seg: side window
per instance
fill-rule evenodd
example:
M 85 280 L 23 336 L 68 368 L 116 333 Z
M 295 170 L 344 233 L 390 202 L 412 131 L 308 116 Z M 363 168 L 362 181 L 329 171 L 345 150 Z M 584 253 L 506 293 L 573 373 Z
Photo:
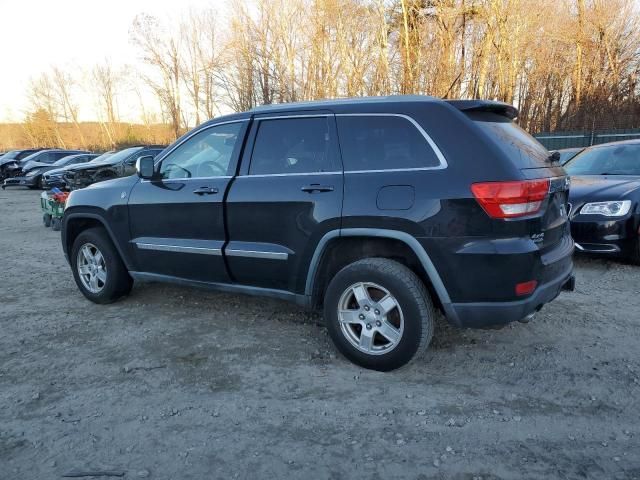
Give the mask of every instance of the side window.
M 53 153 L 50 159 L 53 163 L 54 162 L 65 157 L 70 155 L 70 153 L 66 152 L 56 152 L 54 153 Z
M 331 142 L 328 117 L 311 117 L 309 118 L 300 118 L 261 120 L 259 123 L 249 169 L 249 175 L 311 173 L 341 170 L 337 165 L 337 159 Z
M 233 152 L 242 128 L 242 122 L 236 122 L 207 128 L 193 136 L 178 147 L 162 160 L 160 171 L 161 177 L 165 179 L 225 176 L 229 174 L 229 167 Z
M 405 118 L 396 116 L 341 116 L 337 117 L 340 144 L 345 171 L 380 170 L 435 167 L 440 164 L 439 159 L 425 138 L 415 125 Z

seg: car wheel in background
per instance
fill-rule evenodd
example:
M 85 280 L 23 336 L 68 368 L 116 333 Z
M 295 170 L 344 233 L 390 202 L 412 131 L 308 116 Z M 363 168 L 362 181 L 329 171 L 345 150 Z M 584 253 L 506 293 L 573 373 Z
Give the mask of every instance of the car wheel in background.
M 51 226 L 52 218 L 50 214 L 45 213 L 44 215 L 43 213 L 43 223 L 45 227 L 49 227 Z
M 110 303 L 129 293 L 132 287 L 133 282 L 126 269 L 115 247 L 105 230 L 101 228 L 91 228 L 80 233 L 73 244 L 70 257 L 74 278 L 78 287 L 85 297 L 93 302 L 101 304 Z
M 52 230 L 56 231 L 60 231 L 61 229 L 61 223 L 62 223 L 60 218 L 52 218 L 51 221 L 51 226 Z
M 424 284 L 415 273 L 405 266 L 395 261 L 381 258 L 370 258 L 357 261 L 341 269 L 331 281 L 325 293 L 324 306 L 324 316 L 329 333 L 339 351 L 351 361 L 365 368 L 382 371 L 389 371 L 407 364 L 426 349 L 433 336 L 435 314 L 429 294 Z

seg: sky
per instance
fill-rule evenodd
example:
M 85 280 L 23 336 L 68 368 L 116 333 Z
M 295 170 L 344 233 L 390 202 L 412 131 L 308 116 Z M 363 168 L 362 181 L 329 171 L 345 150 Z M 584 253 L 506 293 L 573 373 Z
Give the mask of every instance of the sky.
M 111 0 L 107 1 L 89 0 L 0 0 L 0 122 L 23 120 L 28 107 L 26 93 L 29 79 L 49 69 L 53 65 L 71 69 L 84 68 L 88 70 L 96 63 L 103 63 L 107 59 L 115 66 L 131 65 L 138 61 L 138 53 L 129 41 L 129 30 L 136 15 L 144 12 L 158 17 L 163 20 L 177 18 L 190 9 L 211 6 L 222 7 L 226 0 Z M 95 120 L 94 102 L 87 93 L 79 99 L 79 111 L 81 120 Z M 119 106 L 121 115 L 126 119 L 136 119 L 133 105 L 124 100 Z

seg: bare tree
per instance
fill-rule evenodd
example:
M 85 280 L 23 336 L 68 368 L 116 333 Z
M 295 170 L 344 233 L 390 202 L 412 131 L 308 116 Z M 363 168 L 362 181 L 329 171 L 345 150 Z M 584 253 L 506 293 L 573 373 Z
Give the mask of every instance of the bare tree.
M 170 121 L 175 138 L 179 136 L 182 124 L 181 103 L 181 59 L 180 38 L 173 35 L 162 29 L 159 21 L 154 17 L 144 14 L 139 14 L 134 20 L 131 36 L 133 43 L 142 50 L 144 60 L 154 71 L 154 75 L 143 76 L 145 80 L 154 92 Z

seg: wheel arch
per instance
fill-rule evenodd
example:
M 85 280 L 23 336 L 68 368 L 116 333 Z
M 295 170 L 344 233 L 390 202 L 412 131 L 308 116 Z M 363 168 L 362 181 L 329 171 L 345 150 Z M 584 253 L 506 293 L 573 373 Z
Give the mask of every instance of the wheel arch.
M 78 235 L 87 229 L 96 227 L 103 228 L 106 232 L 128 270 L 131 270 L 131 264 L 130 260 L 122 249 L 120 243 L 118 242 L 114 233 L 102 216 L 96 213 L 84 212 L 79 212 L 69 213 L 65 212 L 63 219 L 62 234 L 63 249 L 68 258 L 74 242 Z
M 348 228 L 350 229 L 334 230 L 329 232 L 322 237 L 315 250 L 308 270 L 305 287 L 305 293 L 310 299 L 312 305 L 318 305 L 321 300 L 322 290 L 329 281 L 331 259 L 330 255 L 342 241 L 364 239 L 372 248 L 373 256 L 384 256 L 392 259 L 398 257 L 417 264 L 417 272 L 434 298 L 434 302 L 449 316 L 451 300 L 439 274 L 429 255 L 418 241 L 408 233 L 396 230 L 365 228 Z M 395 254 L 379 255 L 379 247 L 390 241 L 400 247 L 400 251 L 394 252 Z M 347 263 L 368 256 L 360 254 L 347 258 Z M 415 270 L 416 265 L 407 265 L 411 268 Z

